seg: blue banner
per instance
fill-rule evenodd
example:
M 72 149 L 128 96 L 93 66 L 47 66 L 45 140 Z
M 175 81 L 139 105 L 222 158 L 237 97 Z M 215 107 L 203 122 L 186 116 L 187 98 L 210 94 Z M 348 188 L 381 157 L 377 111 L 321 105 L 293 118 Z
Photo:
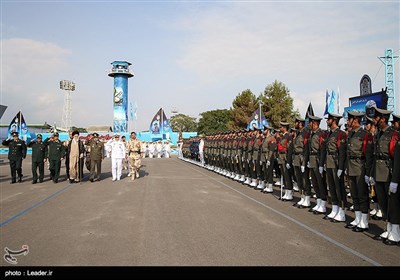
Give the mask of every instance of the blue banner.
M 125 75 L 118 75 L 118 74 L 114 76 L 114 128 L 113 126 L 114 132 L 128 132 L 128 77 Z

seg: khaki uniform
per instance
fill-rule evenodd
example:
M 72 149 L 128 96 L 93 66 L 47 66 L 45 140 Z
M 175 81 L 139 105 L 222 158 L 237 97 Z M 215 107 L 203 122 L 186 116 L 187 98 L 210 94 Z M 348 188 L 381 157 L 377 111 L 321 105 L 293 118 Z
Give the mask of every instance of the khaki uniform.
M 90 176 L 89 180 L 91 181 L 95 179 L 100 181 L 101 171 L 101 166 L 102 160 L 104 157 L 104 143 L 99 140 L 95 141 L 94 139 L 91 139 L 87 145 L 88 151 L 90 154 Z M 97 172 L 96 174 L 96 170 L 97 168 Z
M 140 140 L 136 139 L 131 139 L 128 141 L 127 148 L 127 153 L 129 158 L 131 179 L 134 180 L 136 175 L 136 178 L 139 178 L 139 172 L 141 164 L 141 149 L 142 143 Z

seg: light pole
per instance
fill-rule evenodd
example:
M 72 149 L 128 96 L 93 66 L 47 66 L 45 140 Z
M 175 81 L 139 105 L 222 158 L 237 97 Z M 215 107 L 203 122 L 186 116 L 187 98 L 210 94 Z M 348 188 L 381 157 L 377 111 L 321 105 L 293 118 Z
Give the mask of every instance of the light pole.
M 71 128 L 72 120 L 71 95 L 71 91 L 75 91 L 75 83 L 71 81 L 66 80 L 62 80 L 61 82 L 60 80 L 60 88 L 61 90 L 65 90 L 64 101 L 63 111 L 62 120 L 62 124 L 64 128 L 70 130 Z

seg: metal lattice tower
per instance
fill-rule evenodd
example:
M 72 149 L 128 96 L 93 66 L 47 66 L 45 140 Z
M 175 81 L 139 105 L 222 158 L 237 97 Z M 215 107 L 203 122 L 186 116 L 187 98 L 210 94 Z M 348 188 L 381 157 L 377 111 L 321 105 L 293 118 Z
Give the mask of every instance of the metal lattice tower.
M 64 98 L 64 102 L 62 118 L 62 127 L 66 129 L 70 130 L 72 125 L 72 117 L 71 96 L 71 91 L 75 91 L 75 83 L 71 81 L 63 80 L 61 81 L 60 82 L 60 89 L 65 90 Z
M 387 105 L 387 109 L 392 111 L 396 114 L 395 83 L 395 69 L 394 65 L 399 57 L 398 55 L 394 56 L 393 53 L 393 49 L 386 49 L 385 52 L 385 56 L 382 57 L 378 57 L 385 66 L 385 85 L 387 89 L 388 100 Z

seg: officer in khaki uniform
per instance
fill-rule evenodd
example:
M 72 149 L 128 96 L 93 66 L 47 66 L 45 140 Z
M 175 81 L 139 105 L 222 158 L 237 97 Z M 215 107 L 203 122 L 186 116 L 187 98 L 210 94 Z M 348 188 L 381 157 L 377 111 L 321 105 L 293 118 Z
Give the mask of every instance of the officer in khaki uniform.
M 90 182 L 99 181 L 100 181 L 102 160 L 105 156 L 104 151 L 104 144 L 103 142 L 99 140 L 99 135 L 98 133 L 94 133 L 93 132 L 92 137 L 90 140 L 87 144 L 88 151 L 90 154 L 90 179 L 89 177 Z M 97 174 L 96 172 L 97 169 Z
M 351 223 L 344 227 L 352 229 L 356 232 L 362 232 L 368 229 L 368 222 L 369 200 L 367 169 L 369 168 L 367 162 L 367 151 L 371 150 L 371 146 L 373 146 L 372 135 L 361 127 L 361 120 L 365 114 L 355 111 L 349 111 L 347 123 L 351 130 L 349 133 L 347 143 L 347 149 L 346 166 L 349 179 L 350 190 L 354 208 L 355 218 Z
M 326 173 L 327 183 L 331 197 L 332 203 L 332 210 L 330 214 L 324 217 L 324 219 L 331 219 L 332 222 L 345 222 L 345 209 L 347 200 L 346 199 L 346 193 L 344 185 L 344 165 L 346 157 L 346 140 L 347 136 L 345 132 L 341 130 L 338 125 L 342 116 L 334 113 L 328 113 L 327 124 L 329 130 L 325 144 L 322 148 L 321 155 L 322 156 L 321 160 L 326 166 Z
M 141 156 L 140 158 L 141 152 L 141 148 L 142 144 L 141 141 L 136 138 L 136 134 L 135 132 L 131 132 L 130 139 L 128 142 L 127 147 L 127 154 L 129 158 L 130 168 L 131 168 L 130 172 L 131 176 L 131 180 L 133 180 L 136 178 L 134 177 L 139 178 L 139 172 L 141 164 Z
M 25 142 L 17 137 L 19 136 L 18 132 L 14 132 L 11 134 L 13 138 L 11 139 L 7 139 L 2 142 L 3 145 L 9 147 L 8 155 L 9 163 L 10 163 L 11 175 L 12 179 L 11 184 L 17 183 L 16 182 L 16 175 L 18 175 L 18 182 L 22 182 L 22 160 L 26 158 L 27 151 L 27 147 Z
M 47 150 L 47 146 L 42 140 L 42 135 L 38 133 L 36 139 L 31 141 L 27 146 L 32 148 L 32 175 L 33 177 L 32 184 L 36 184 L 38 179 L 37 169 L 39 169 L 39 182 L 42 183 L 44 179 L 44 163 L 47 161 L 46 156 Z
M 374 159 L 374 163 L 371 174 L 370 181 L 372 184 L 375 182 L 379 205 L 383 213 L 383 219 L 387 221 L 387 230 L 380 235 L 375 237 L 373 239 L 386 241 L 391 234 L 392 228 L 392 223 L 389 221 L 388 216 L 389 188 L 393 172 L 394 150 L 399 137 L 397 132 L 391 127 L 388 124 L 391 112 L 387 110 L 376 108 L 374 120 L 378 131 L 375 136 Z M 394 230 L 398 230 L 396 226 Z

